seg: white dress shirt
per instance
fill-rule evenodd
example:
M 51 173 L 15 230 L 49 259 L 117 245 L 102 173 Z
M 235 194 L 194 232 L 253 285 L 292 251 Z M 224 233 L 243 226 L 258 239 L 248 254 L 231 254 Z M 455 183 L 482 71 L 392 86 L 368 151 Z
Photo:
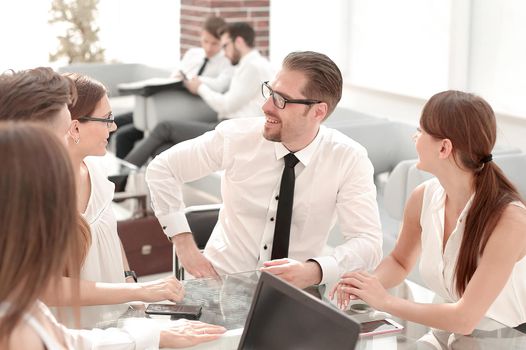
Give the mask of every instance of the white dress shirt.
M 156 215 L 168 236 L 190 231 L 185 215 L 181 187 L 183 183 L 196 180 L 216 171 L 223 170 L 221 193 L 224 203 L 219 215 L 219 219 L 205 249 L 205 255 L 220 273 L 231 273 L 256 269 L 271 258 L 271 254 L 278 200 L 280 181 L 284 165 L 283 157 L 289 152 L 281 143 L 268 141 L 262 135 L 264 118 L 241 118 L 222 122 L 216 129 L 197 138 L 178 144 L 155 158 L 148 167 L 146 177 Z M 382 253 L 382 236 L 376 199 L 376 191 L 373 181 L 373 168 L 364 148 L 338 131 L 321 126 L 317 136 L 306 148 L 295 153 L 300 162 L 295 168 L 296 178 L 289 250 L 289 257 L 301 261 L 316 259 L 323 271 L 322 283 L 335 281 L 343 272 L 356 269 L 372 269 L 379 263 Z M 322 256 L 329 232 L 338 220 L 345 242 L 334 249 L 330 256 Z
M 262 82 L 270 80 L 274 78 L 274 73 L 267 59 L 260 55 L 258 51 L 254 49 L 243 57 L 235 68 L 228 91 L 224 94 L 216 92 L 205 84 L 201 84 L 197 92 L 202 98 L 212 109 L 218 113 L 218 120 L 246 117 L 253 117 L 262 115 L 261 107 L 265 101 L 261 93 L 261 86 Z
M 209 59 L 202 74 L 199 76 L 199 80 L 213 91 L 220 93 L 227 91 L 231 80 L 234 69 L 229 59 L 225 56 L 222 50 Z M 174 71 L 172 74 L 172 78 L 183 79 L 180 73 L 181 70 L 188 79 L 195 77 L 203 63 L 206 56 L 203 48 L 190 48 L 185 54 L 181 60 L 179 70 Z
M 465 219 L 473 202 L 473 195 L 459 216 L 455 227 L 447 241 L 443 251 L 444 221 L 444 215 L 446 194 L 438 179 L 434 178 L 425 182 L 425 186 L 420 221 L 422 229 L 421 240 L 422 250 L 419 268 L 421 276 L 427 287 L 449 302 L 457 301 L 460 297 L 456 292 L 455 270 L 465 228 Z M 513 327 L 526 322 L 526 257 L 516 263 L 506 284 L 486 313 L 487 317 L 491 318 L 509 327 Z M 517 205 L 524 208 L 523 203 L 515 202 L 511 205 Z

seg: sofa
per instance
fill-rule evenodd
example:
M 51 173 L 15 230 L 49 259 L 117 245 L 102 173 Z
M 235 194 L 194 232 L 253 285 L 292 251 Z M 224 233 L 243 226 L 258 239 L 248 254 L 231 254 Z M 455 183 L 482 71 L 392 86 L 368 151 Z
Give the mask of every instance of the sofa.
M 116 63 L 81 63 L 77 64 L 73 64 L 61 67 L 58 69 L 60 73 L 68 72 L 84 74 L 98 80 L 104 84 L 108 90 L 113 113 L 116 116 L 132 112 L 135 106 L 135 98 L 133 95 L 123 96 L 119 91 L 118 85 L 122 83 L 127 83 L 160 77 L 167 77 L 171 74 L 169 70 L 149 66 L 142 64 Z

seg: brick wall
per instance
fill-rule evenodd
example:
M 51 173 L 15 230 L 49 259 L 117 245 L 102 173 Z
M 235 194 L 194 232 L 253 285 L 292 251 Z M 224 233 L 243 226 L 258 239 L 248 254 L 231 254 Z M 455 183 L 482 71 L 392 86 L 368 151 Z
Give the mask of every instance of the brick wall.
M 200 34 L 202 23 L 208 16 L 213 15 L 224 18 L 226 22 L 247 22 L 251 24 L 255 30 L 256 34 L 256 48 L 264 55 L 268 57 L 269 53 L 269 10 L 270 0 L 181 0 L 180 26 L 181 30 L 180 42 L 181 56 L 191 47 L 195 47 L 200 45 Z

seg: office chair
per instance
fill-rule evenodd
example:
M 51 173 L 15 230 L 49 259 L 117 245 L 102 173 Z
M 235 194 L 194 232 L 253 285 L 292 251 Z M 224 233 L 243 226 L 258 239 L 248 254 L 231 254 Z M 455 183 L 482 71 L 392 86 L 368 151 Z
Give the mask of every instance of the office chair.
M 221 208 L 221 204 L 212 204 L 210 205 L 201 205 L 188 207 L 185 212 L 188 222 L 198 249 L 203 250 L 218 220 L 219 209 Z M 184 268 L 180 266 L 175 247 L 173 245 L 173 270 L 177 279 L 182 280 L 184 279 Z

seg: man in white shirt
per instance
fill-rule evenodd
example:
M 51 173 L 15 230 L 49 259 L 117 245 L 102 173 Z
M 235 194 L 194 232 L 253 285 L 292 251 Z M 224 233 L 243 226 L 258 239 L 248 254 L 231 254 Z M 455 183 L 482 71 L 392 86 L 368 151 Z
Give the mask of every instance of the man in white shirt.
M 336 281 L 343 272 L 356 269 L 372 269 L 379 263 L 382 253 L 382 237 L 373 178 L 373 168 L 364 148 L 340 132 L 320 125 L 332 112 L 341 98 L 342 88 L 342 76 L 337 66 L 325 55 L 313 52 L 293 52 L 284 59 L 282 69 L 273 81 L 263 83 L 262 91 L 267 100 L 262 107 L 265 118 L 236 119 L 223 122 L 214 130 L 194 139 L 179 144 L 155 158 L 149 165 L 146 175 L 155 212 L 165 232 L 175 245 L 179 260 L 190 274 L 200 277 L 258 269 L 271 272 L 300 287 Z M 182 183 L 198 179 L 218 170 L 224 170 L 222 181 L 223 206 L 216 225 L 203 254 L 197 249 L 184 214 L 184 205 L 181 190 Z M 279 208 L 286 193 L 282 190 L 285 176 L 284 161 L 292 157 L 297 159 L 292 176 L 295 180 L 293 187 L 292 213 L 287 224 L 290 232 L 283 258 L 272 258 L 277 247 L 276 238 L 281 242 L 281 234 L 277 227 L 283 212 Z M 328 255 L 323 254 L 329 233 L 337 219 L 345 241 Z
M 219 93 L 223 93 L 228 90 L 233 72 L 233 67 L 221 48 L 219 30 L 227 24 L 222 18 L 211 16 L 203 23 L 200 39 L 201 46 L 189 49 L 182 58 L 178 68 L 170 76 L 178 80 L 191 79 L 198 80 L 211 89 Z M 133 113 L 125 115 L 117 116 L 115 120 L 118 127 L 116 134 L 116 155 L 120 158 L 125 158 L 133 148 L 136 142 L 144 137 L 143 131 L 133 127 Z M 169 117 L 176 119 L 178 115 L 193 113 L 200 114 L 200 120 L 207 120 L 211 122 L 217 120 L 217 112 L 212 109 L 201 98 L 183 89 L 177 92 L 177 108 Z
M 147 138 L 136 146 L 124 160 L 141 167 L 153 155 L 157 154 L 175 144 L 201 135 L 207 131 L 213 130 L 220 121 L 234 118 L 260 116 L 263 99 L 261 95 L 261 82 L 270 80 L 274 75 L 269 62 L 254 48 L 255 38 L 255 32 L 249 24 L 242 22 L 227 24 L 220 32 L 222 45 L 225 55 L 235 67 L 228 92 L 222 92 L 215 90 L 200 77 L 196 77 L 186 81 L 185 85 L 189 91 L 200 96 L 210 108 L 217 112 L 217 119 L 209 122 L 181 120 L 172 120 L 164 122 L 158 124 Z

